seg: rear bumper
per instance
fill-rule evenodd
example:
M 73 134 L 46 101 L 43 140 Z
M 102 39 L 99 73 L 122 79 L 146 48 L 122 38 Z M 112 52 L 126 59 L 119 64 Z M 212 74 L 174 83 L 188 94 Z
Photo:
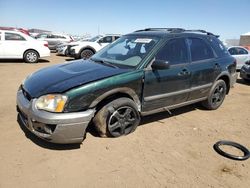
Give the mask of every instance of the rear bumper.
M 94 115 L 95 111 L 91 109 L 83 112 L 69 113 L 52 113 L 36 109 L 35 104 L 36 99 L 27 100 L 23 94 L 22 90 L 19 90 L 17 94 L 17 108 L 20 118 L 22 122 L 32 133 L 41 138 L 50 142 L 57 143 L 65 144 L 72 143 L 80 143 L 83 141 L 87 127 Z
M 40 51 L 39 52 L 40 58 L 45 57 L 49 57 L 50 56 L 50 52 L 49 48 L 46 48 Z
M 231 77 L 230 83 L 230 87 L 233 87 L 236 82 L 238 77 L 238 73 L 236 72 L 232 74 Z

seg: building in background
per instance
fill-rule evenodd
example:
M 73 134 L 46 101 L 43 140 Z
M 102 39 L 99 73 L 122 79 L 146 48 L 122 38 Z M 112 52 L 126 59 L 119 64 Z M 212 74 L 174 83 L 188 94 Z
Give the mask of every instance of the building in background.
M 243 34 L 240 36 L 240 40 L 239 45 L 242 46 L 243 46 L 249 49 L 250 51 L 250 32 Z

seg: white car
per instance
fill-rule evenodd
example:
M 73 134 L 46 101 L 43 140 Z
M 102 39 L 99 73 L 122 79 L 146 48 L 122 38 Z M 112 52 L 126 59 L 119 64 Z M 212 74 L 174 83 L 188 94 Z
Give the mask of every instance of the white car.
M 87 41 L 80 42 L 77 44 L 73 46 L 70 46 L 68 49 L 69 56 L 73 57 L 76 59 L 80 59 L 80 58 L 84 59 L 88 59 L 89 58 L 98 51 L 103 48 L 109 44 L 113 42 L 117 39 L 120 38 L 121 35 L 113 34 L 109 34 L 105 35 L 99 35 Z
M 79 45 L 81 42 L 87 41 L 90 39 L 82 39 L 80 40 L 67 43 L 66 42 L 58 44 L 56 47 L 56 51 L 58 55 L 63 55 L 67 56 L 69 54 L 68 49 L 73 46 Z
M 237 66 L 236 69 L 239 70 L 240 70 L 243 65 L 247 62 L 250 62 L 250 50 L 249 52 L 246 48 L 239 46 L 233 46 L 229 48 L 228 49 L 229 53 L 236 59 Z
M 50 50 L 56 50 L 56 46 L 60 43 L 66 42 L 66 43 L 74 41 L 73 37 L 69 35 L 57 33 L 42 33 L 35 36 L 35 37 L 37 40 L 46 41 L 48 42 L 48 46 Z
M 50 56 L 50 51 L 48 47 L 48 43 L 45 41 L 38 41 L 35 39 L 23 33 L 16 31 L 4 30 L 0 30 L 0 59 L 22 59 L 27 63 L 37 63 L 39 58 L 44 57 Z

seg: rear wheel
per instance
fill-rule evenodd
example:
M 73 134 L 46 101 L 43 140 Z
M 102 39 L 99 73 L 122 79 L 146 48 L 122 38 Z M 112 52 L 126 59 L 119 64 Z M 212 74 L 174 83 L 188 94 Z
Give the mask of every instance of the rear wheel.
M 93 51 L 89 49 L 84 49 L 86 50 L 82 50 L 80 54 L 80 58 L 84 59 L 88 59 L 95 53 Z
M 224 80 L 217 80 L 213 86 L 210 92 L 207 100 L 202 103 L 202 105 L 206 108 L 210 110 L 214 110 L 220 107 L 224 100 L 226 94 L 227 88 L 226 84 Z
M 119 98 L 109 103 L 100 109 L 94 118 L 94 122 L 95 126 L 101 137 L 105 137 L 109 136 L 113 137 L 117 137 L 131 133 L 136 129 L 140 122 L 140 115 L 137 109 L 136 105 L 131 99 L 127 98 Z
M 37 63 L 39 58 L 39 57 L 38 53 L 34 50 L 29 50 L 25 52 L 24 57 L 24 61 L 27 63 Z

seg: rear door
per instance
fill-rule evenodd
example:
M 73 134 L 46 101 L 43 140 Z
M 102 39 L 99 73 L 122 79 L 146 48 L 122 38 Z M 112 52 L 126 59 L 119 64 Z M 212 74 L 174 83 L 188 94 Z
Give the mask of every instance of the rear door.
M 215 54 L 213 50 L 206 40 L 202 38 L 192 37 L 188 38 L 187 37 L 187 42 L 190 53 L 191 59 L 190 69 L 192 70 L 191 82 L 190 95 L 188 100 L 193 100 L 202 98 L 207 96 L 214 81 L 216 76 L 216 72 L 220 72 L 220 67 L 219 60 L 217 59 Z
M 145 112 L 150 111 L 164 107 L 170 106 L 182 103 L 186 101 L 189 95 L 190 83 L 191 74 L 189 66 L 188 54 L 187 45 L 184 38 L 176 38 L 170 40 L 166 42 L 165 46 L 163 46 L 155 56 L 156 61 L 159 60 L 164 61 L 168 61 L 170 65 L 168 69 L 160 70 L 153 70 L 149 68 L 145 71 L 144 85 L 143 96 L 143 111 Z

